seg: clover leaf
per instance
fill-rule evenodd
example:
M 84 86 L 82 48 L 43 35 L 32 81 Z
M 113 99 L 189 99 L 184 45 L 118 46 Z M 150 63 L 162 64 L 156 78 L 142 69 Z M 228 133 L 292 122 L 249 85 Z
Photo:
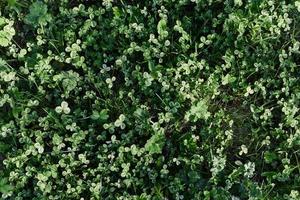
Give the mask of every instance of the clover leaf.
M 5 47 L 6 47 L 10 44 L 12 39 L 15 34 L 15 31 L 13 27 L 13 21 L 7 20 L 6 18 L 2 17 L 0 17 L 0 46 Z M 4 28 L 1 28 L 2 27 Z
M 35 27 L 36 27 L 39 25 L 44 25 L 51 20 L 51 16 L 47 13 L 48 11 L 47 5 L 43 3 L 40 1 L 35 1 L 29 8 L 29 15 L 28 13 L 25 17 L 25 23 L 26 23 Z
M 207 120 L 210 116 L 211 115 L 209 111 L 208 110 L 208 106 L 205 100 L 200 100 L 196 105 L 192 105 L 189 111 L 186 113 L 185 118 L 188 121 L 192 120 L 191 121 L 195 122 L 199 119 L 202 119 Z
M 149 152 L 150 154 L 154 154 L 156 153 L 158 154 L 162 152 L 162 149 L 165 143 L 165 136 L 163 132 L 162 131 L 158 131 L 160 132 L 157 132 L 153 135 L 152 135 L 150 139 L 148 139 L 145 145 L 145 150 Z
M 105 121 L 109 118 L 108 111 L 107 109 L 103 109 L 99 112 L 100 111 L 96 111 L 94 110 L 91 116 L 91 119 L 96 120 Z

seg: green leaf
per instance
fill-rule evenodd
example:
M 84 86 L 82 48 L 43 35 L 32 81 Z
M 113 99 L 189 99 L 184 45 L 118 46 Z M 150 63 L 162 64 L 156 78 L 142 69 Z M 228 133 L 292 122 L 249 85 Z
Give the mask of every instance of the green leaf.
M 163 132 L 159 132 L 155 133 L 149 140 L 148 139 L 145 145 L 145 150 L 151 153 L 152 154 L 158 153 L 159 155 L 162 151 L 162 149 L 165 143 L 165 134 L 164 136 Z
M 272 179 L 274 177 L 272 176 L 276 176 L 277 173 L 275 172 L 264 172 L 261 174 L 264 178 L 265 177 Z
M 101 112 L 97 111 L 93 111 L 92 116 L 91 114 L 91 119 L 95 120 L 106 121 L 109 117 L 107 109 L 102 109 L 104 110 L 99 111 Z
M 8 46 L 10 42 L 7 38 L 1 37 L 0 38 L 0 46 L 5 47 L 7 47 Z
M 9 148 L 9 145 L 3 142 L 0 142 L 0 152 L 2 153 L 6 152 Z
M 208 110 L 208 106 L 205 100 L 200 100 L 196 105 L 192 105 L 190 110 L 186 113 L 185 118 L 187 121 L 192 120 L 194 122 L 195 122 L 199 119 L 202 119 L 207 120 L 210 116 L 211 115 L 209 111 Z
M 102 111 L 101 109 L 100 115 L 100 119 L 104 121 L 108 119 L 109 118 L 108 111 L 107 109 L 103 109 Z
M 162 33 L 166 28 L 167 23 L 165 19 L 161 19 L 158 24 L 157 27 L 158 32 L 161 36 Z
M 154 63 L 153 61 L 148 61 L 148 67 L 150 71 L 150 72 L 154 71 L 155 68 Z
M 0 26 L 4 25 L 5 23 L 6 25 L 5 19 L 6 18 L 0 17 Z
M 0 69 L 6 69 L 7 67 L 7 62 L 5 60 L 0 57 Z
M 22 112 L 23 108 L 21 107 L 15 107 L 12 109 L 12 113 L 14 117 L 14 118 L 18 119 L 19 118 L 19 114 Z
M 120 9 L 117 7 L 113 7 L 113 12 L 115 17 L 119 18 L 121 15 Z
M 12 39 L 12 38 L 15 34 L 15 31 L 13 27 L 12 28 L 12 24 L 8 24 L 1 28 L 3 30 L 0 30 L 0 46 L 5 47 L 7 47 L 10 43 Z M 6 24 L 5 18 L 1 17 L 0 18 L 0 26 L 1 26 L 5 24 Z
M 62 85 L 65 91 L 69 93 L 70 92 L 75 89 L 77 85 L 77 81 L 74 79 L 64 79 L 62 83 Z
M 236 79 L 236 77 L 233 77 L 229 75 L 231 74 L 227 74 L 227 75 L 222 77 L 222 85 L 226 85 L 226 84 L 234 82 Z
M 15 6 L 16 2 L 16 0 L 7 0 L 8 5 L 12 7 Z
M 0 193 L 6 194 L 10 192 L 12 189 L 13 191 L 13 187 L 7 183 L 7 179 L 5 178 L 1 178 L 0 183 Z
M 47 15 L 47 11 L 48 11 L 47 5 L 41 2 L 42 1 L 37 1 L 32 4 L 29 9 L 31 11 L 25 17 L 25 23 L 29 24 L 36 27 L 37 26 L 41 24 L 45 24 L 48 21 L 50 21 L 51 17 Z
M 91 114 L 91 119 L 96 120 L 98 120 L 100 117 L 100 115 L 98 111 L 93 111 L 92 116 Z
M 270 164 L 271 163 L 275 160 L 277 159 L 277 155 L 273 152 L 271 152 L 267 151 L 266 153 L 265 151 L 264 158 L 266 162 L 266 163 Z
M 157 27 L 158 34 L 163 37 L 167 37 L 168 33 L 166 30 L 167 28 L 167 21 L 165 19 L 161 19 L 158 24 Z

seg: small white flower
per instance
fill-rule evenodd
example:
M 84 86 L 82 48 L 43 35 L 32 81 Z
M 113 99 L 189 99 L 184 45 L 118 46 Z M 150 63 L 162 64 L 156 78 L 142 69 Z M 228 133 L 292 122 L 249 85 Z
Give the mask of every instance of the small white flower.
M 226 158 L 224 157 L 214 156 L 212 161 L 212 165 L 213 165 L 211 169 L 209 170 L 213 173 L 212 174 L 214 177 L 225 168 L 226 164 Z
M 255 170 L 255 163 L 249 162 L 244 165 L 245 173 L 244 171 L 244 176 L 249 178 L 253 177 Z

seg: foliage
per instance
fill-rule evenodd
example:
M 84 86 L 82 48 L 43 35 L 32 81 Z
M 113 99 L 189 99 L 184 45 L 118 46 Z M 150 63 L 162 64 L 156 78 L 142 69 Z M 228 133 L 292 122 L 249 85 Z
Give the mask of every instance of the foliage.
M 299 110 L 300 88 L 299 70 L 300 62 L 300 1 L 251 0 L 157 0 L 145 1 L 105 0 L 101 1 L 69 0 L 9 0 L 0 2 L 0 187 L 1 199 L 15 200 L 34 199 L 120 199 L 152 200 L 169 199 L 235 199 L 300 200 L 299 188 L 300 182 L 300 114 Z
M 12 39 L 15 34 L 15 31 L 13 27 L 13 21 L 11 21 L 5 18 L 0 16 L 0 46 L 5 47 L 6 47 L 10 44 Z
M 26 23 L 35 26 L 42 25 L 46 25 L 44 24 L 48 23 L 46 22 L 51 20 L 51 15 L 47 14 L 48 9 L 46 4 L 45 4 L 40 1 L 35 1 L 37 2 L 32 3 L 29 8 L 29 13 L 25 16 L 24 21 Z

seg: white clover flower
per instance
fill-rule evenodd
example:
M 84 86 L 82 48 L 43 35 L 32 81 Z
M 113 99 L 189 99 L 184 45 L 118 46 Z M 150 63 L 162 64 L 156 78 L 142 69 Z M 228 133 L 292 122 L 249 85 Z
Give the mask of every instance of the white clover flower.
M 212 174 L 214 177 L 225 168 L 226 164 L 226 159 L 225 157 L 215 156 L 214 155 L 212 162 L 213 162 L 212 165 L 213 165 L 211 169 L 209 170 L 213 173 Z
M 68 103 L 64 101 L 61 103 L 61 106 L 57 106 L 55 109 L 56 112 L 58 113 L 62 113 L 62 112 L 66 114 L 69 114 L 71 110 L 70 109 L 68 106 Z
M 255 163 L 249 162 L 244 165 L 245 171 L 244 176 L 249 178 L 253 177 L 255 170 Z

